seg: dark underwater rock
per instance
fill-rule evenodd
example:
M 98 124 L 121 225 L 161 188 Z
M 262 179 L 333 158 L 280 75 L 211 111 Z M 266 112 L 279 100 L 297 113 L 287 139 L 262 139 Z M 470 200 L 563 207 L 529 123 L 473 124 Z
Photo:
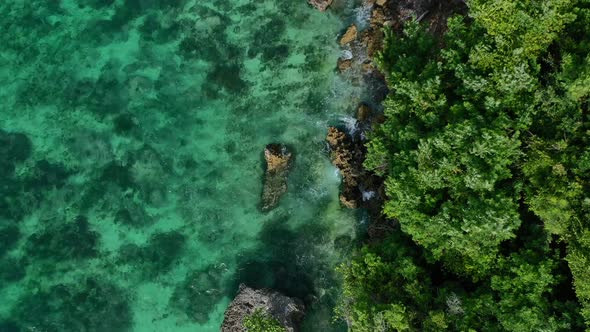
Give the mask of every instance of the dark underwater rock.
M 28 158 L 32 151 L 32 144 L 28 137 L 24 134 L 20 133 L 8 133 L 0 129 L 0 155 L 4 159 L 14 162 L 22 162 Z
M 19 281 L 25 277 L 26 273 L 26 263 L 23 259 L 11 257 L 0 258 L 0 283 L 13 282 Z M 4 330 L 0 327 L 0 331 L 4 332 Z
M 268 211 L 274 208 L 278 203 L 281 197 L 287 190 L 287 180 L 289 169 L 291 164 L 292 154 L 285 145 L 279 144 L 270 144 L 265 147 L 264 155 L 266 163 L 266 168 L 262 198 L 262 202 L 261 207 L 263 211 Z
M 77 260 L 91 258 L 96 256 L 98 251 L 99 237 L 99 233 L 91 229 L 90 224 L 85 216 L 77 216 L 74 221 L 47 225 L 44 230 L 32 234 L 28 240 L 25 249 L 28 257 L 38 259 L 53 259 L 59 261 L 69 259 Z
M 278 292 L 268 289 L 264 289 L 256 290 L 245 285 L 241 284 L 237 295 L 225 311 L 225 315 L 221 330 L 223 332 L 245 332 L 246 330 L 243 326 L 243 321 L 246 316 L 253 314 L 256 309 L 262 309 L 263 311 L 279 321 L 284 328 L 290 332 L 298 331 L 299 325 L 303 318 L 305 308 L 301 300 L 294 298 L 288 297 Z
M 24 161 L 32 154 L 32 144 L 29 138 L 25 134 L 19 133 L 10 133 L 0 129 L 0 176 L 11 176 L 14 170 L 16 164 Z
M 31 175 L 27 180 L 25 184 L 25 189 L 32 191 L 36 189 L 49 188 L 53 187 L 60 188 L 64 185 L 72 173 L 72 172 L 62 165 L 57 163 L 53 163 L 46 160 L 41 160 L 36 162 L 34 168 L 31 169 Z
M 321 11 L 324 11 L 330 6 L 333 1 L 334 0 L 308 0 L 309 5 L 310 4 L 317 9 Z
M 0 258 L 13 247 L 18 241 L 20 237 L 20 233 L 19 228 L 15 225 L 8 225 L 5 227 L 0 227 Z
M 213 311 L 218 302 L 222 300 L 228 291 L 228 284 L 224 279 L 224 275 L 227 270 L 224 264 L 218 264 L 216 265 L 210 265 L 203 269 L 190 272 L 186 275 L 184 281 L 176 286 L 170 300 L 170 306 L 176 310 L 184 313 L 191 320 L 201 324 L 206 324 L 209 320 L 209 314 Z
M 98 331 L 121 332 L 129 331 L 133 322 L 133 316 L 127 294 L 117 286 L 101 278 L 89 277 L 70 283 L 57 284 L 46 289 L 42 288 L 34 291 L 30 290 L 26 292 L 13 309 L 12 316 L 20 326 L 20 331 L 73 332 L 88 331 Z

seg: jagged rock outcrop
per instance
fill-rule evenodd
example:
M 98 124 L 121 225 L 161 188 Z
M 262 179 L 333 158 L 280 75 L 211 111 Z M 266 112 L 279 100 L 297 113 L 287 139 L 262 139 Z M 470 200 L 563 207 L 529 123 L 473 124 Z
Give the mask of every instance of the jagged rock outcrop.
M 340 200 L 343 205 L 348 208 L 358 208 L 362 199 L 362 195 L 359 189 L 359 178 L 363 172 L 362 167 L 362 162 L 363 158 L 362 153 L 353 143 L 351 138 L 343 131 L 335 127 L 329 127 L 328 134 L 326 139 L 331 149 L 331 158 L 332 162 L 340 171 L 342 178 L 342 186 L 340 196 Z
M 280 322 L 283 327 L 289 332 L 295 332 L 299 330 L 299 325 L 303 319 L 305 308 L 301 300 L 294 298 L 288 297 L 278 292 L 268 289 L 264 289 L 256 290 L 245 285 L 241 284 L 237 295 L 226 310 L 224 320 L 221 328 L 221 332 L 247 332 L 243 325 L 243 321 L 245 317 L 252 314 L 257 309 L 261 309 Z
M 375 112 L 366 104 L 360 104 L 356 113 L 356 119 L 355 130 L 350 133 L 335 127 L 329 127 L 326 139 L 331 151 L 330 155 L 333 165 L 338 168 L 342 177 L 342 181 L 340 195 L 340 201 L 342 205 L 348 208 L 366 208 L 373 219 L 381 218 L 381 208 L 385 195 L 384 190 L 383 179 L 368 171 L 363 168 L 363 164 L 366 152 L 364 137 L 364 133 L 370 130 L 373 125 L 379 123 L 380 119 L 381 113 Z
M 344 72 L 348 70 L 352 67 L 352 60 L 350 59 L 346 59 L 340 58 L 337 63 L 337 67 L 340 73 Z
M 287 182 L 290 166 L 292 162 L 292 154 L 286 146 L 282 144 L 268 144 L 264 151 L 264 156 L 266 163 L 266 167 L 264 183 L 261 202 L 261 209 L 264 211 L 268 211 L 274 208 L 278 203 L 281 197 L 287 190 Z
M 310 4 L 317 9 L 321 11 L 324 11 L 332 4 L 333 0 L 308 0 L 309 5 Z
M 340 40 L 340 45 L 343 46 L 353 41 L 357 38 L 357 34 L 358 30 L 355 24 L 351 24 L 353 25 L 350 25 L 342 36 Z
M 362 123 L 366 122 L 370 117 L 372 113 L 372 111 L 369 106 L 365 104 L 361 104 L 358 108 L 357 110 L 356 117 L 358 122 Z

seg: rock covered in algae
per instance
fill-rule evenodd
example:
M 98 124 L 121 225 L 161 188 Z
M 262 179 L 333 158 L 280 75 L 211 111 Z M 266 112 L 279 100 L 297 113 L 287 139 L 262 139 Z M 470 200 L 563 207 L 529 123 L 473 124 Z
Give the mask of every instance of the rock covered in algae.
M 317 9 L 321 11 L 324 11 L 330 6 L 333 1 L 334 0 L 308 0 L 309 5 L 310 4 Z
M 263 211 L 268 211 L 276 207 L 281 197 L 287 190 L 287 178 L 292 159 L 292 154 L 286 146 L 282 144 L 270 144 L 265 147 L 264 156 L 266 163 L 266 168 L 262 198 L 262 202 L 261 207 Z
M 224 320 L 221 329 L 222 332 L 245 332 L 246 330 L 243 326 L 243 322 L 244 318 L 254 313 L 257 309 L 261 309 L 264 313 L 268 314 L 275 319 L 289 332 L 299 331 L 299 325 L 303 318 L 305 308 L 301 300 L 294 298 L 288 297 L 276 291 L 268 289 L 261 289 L 257 290 L 241 284 L 237 295 L 225 311 Z

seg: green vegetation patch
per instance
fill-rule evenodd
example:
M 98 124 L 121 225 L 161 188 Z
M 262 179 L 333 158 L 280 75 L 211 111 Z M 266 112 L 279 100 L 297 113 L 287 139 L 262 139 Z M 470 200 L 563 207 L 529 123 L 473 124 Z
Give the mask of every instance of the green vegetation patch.
M 475 0 L 469 2 L 469 16 L 449 18 L 447 34 L 439 40 L 418 23 L 408 22 L 402 35 L 386 30 L 385 47 L 376 59 L 391 91 L 384 103 L 386 120 L 375 129 L 368 145 L 367 168 L 385 177 L 388 200 L 384 206 L 385 216 L 399 221 L 400 233 L 380 244 L 365 247 L 351 263 L 340 267 L 346 283 L 339 313 L 355 331 L 398 330 L 564 331 L 581 330 L 590 323 L 590 196 L 590 164 L 588 99 L 590 95 L 590 46 L 586 39 L 590 32 L 590 0 L 494 1 Z
M 274 318 L 263 310 L 258 308 L 250 315 L 244 318 L 243 325 L 247 330 L 249 332 L 286 332 L 286 329 L 282 326 L 278 320 Z

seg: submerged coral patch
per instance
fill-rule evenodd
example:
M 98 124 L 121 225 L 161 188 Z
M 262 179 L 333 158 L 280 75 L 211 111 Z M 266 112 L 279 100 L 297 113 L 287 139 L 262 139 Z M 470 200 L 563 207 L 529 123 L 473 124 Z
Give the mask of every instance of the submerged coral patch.
M 20 232 L 19 228 L 15 225 L 10 224 L 5 226 L 0 225 L 0 258 L 13 247 L 18 241 L 20 237 Z
M 20 299 L 13 311 L 13 317 L 18 320 L 18 326 L 23 330 L 36 330 L 52 332 L 106 331 L 119 332 L 128 331 L 132 324 L 133 320 L 127 296 L 122 290 L 110 283 L 90 277 L 78 281 L 74 283 L 58 284 L 47 289 L 30 293 Z
M 215 83 L 219 88 L 225 88 L 228 92 L 233 93 L 239 93 L 244 91 L 248 86 L 247 82 L 242 79 L 241 74 L 242 69 L 240 65 L 234 64 L 220 64 L 213 67 L 212 71 L 209 72 L 207 76 L 207 81 Z
M 63 186 L 68 178 L 72 173 L 63 166 L 64 165 L 50 162 L 46 160 L 39 160 L 35 165 L 30 172 L 30 174 L 26 181 L 26 190 L 31 190 L 43 188 L 59 188 Z
M 138 246 L 133 244 L 127 245 L 120 249 L 120 257 L 121 261 L 135 266 L 148 277 L 152 277 L 165 272 L 169 271 L 182 253 L 187 238 L 182 234 L 178 232 L 167 232 L 154 234 L 145 246 Z
M 39 232 L 33 234 L 28 238 L 26 248 L 27 256 L 32 258 L 61 260 L 74 259 L 83 259 L 96 256 L 98 251 L 99 234 L 91 229 L 89 222 L 85 216 L 78 216 L 73 221 L 57 223 L 53 223 L 49 220 L 45 229 Z
M 26 274 L 26 262 L 22 259 L 11 257 L 0 258 L 0 282 L 8 283 L 12 282 L 16 282 L 24 278 Z M 5 330 L 0 329 L 1 332 Z
M 225 265 L 210 265 L 207 268 L 189 273 L 186 277 L 183 283 L 176 288 L 171 299 L 171 305 L 186 314 L 188 318 L 200 323 L 204 323 L 208 321 L 209 317 L 215 306 L 223 297 L 227 290 L 228 285 L 224 279 Z
M 24 133 L 11 133 L 0 129 L 0 176 L 7 176 L 12 174 L 17 163 L 23 162 L 25 160 L 32 154 L 32 144 L 29 138 Z

